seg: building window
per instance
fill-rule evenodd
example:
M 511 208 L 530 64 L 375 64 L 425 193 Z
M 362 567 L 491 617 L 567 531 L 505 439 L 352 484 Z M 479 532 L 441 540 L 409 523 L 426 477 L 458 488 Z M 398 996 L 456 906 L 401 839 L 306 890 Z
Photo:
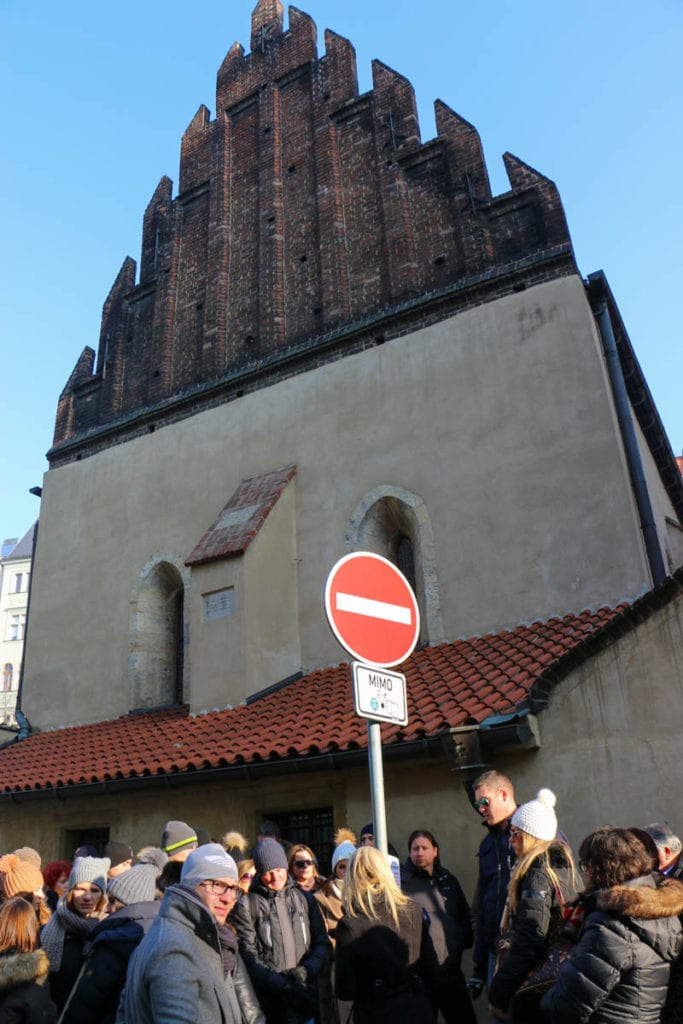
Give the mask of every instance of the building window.
M 26 613 L 18 613 L 9 615 L 9 634 L 8 639 L 11 641 L 23 641 L 25 628 L 26 617 Z
M 6 692 L 12 689 L 13 678 L 14 672 L 12 663 L 5 663 L 2 674 L 2 690 Z
M 420 642 L 438 643 L 444 640 L 435 555 L 435 547 L 431 521 L 424 501 L 416 495 L 404 489 L 389 485 L 376 488 L 364 497 L 351 517 L 346 536 L 347 551 L 364 550 L 382 555 L 394 563 L 402 572 L 415 592 L 421 616 Z
M 333 807 L 292 811 L 266 812 L 259 820 L 271 820 L 279 826 L 282 839 L 292 844 L 300 843 L 309 847 L 316 854 L 320 874 L 326 877 L 331 873 L 331 857 L 334 849 L 333 838 Z
M 156 562 L 144 570 L 138 582 L 134 599 L 129 667 L 130 706 L 134 709 L 163 707 L 183 702 L 184 639 L 184 590 L 182 578 L 177 568 L 168 562 Z
M 14 588 L 12 592 L 18 594 L 28 591 L 29 572 L 20 573 L 15 573 L 14 580 Z
M 110 837 L 110 827 L 84 827 L 79 829 L 66 830 L 63 835 L 62 852 L 65 859 L 72 861 L 75 852 L 79 847 L 87 845 L 92 846 L 97 852 L 99 856 L 103 855 L 104 848 Z

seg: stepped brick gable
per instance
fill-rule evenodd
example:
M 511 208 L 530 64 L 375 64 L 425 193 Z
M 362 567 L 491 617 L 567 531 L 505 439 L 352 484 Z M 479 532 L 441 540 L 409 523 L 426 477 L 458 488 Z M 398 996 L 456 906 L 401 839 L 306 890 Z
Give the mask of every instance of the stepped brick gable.
M 60 398 L 51 461 L 56 466 L 89 449 L 117 442 L 146 412 L 196 402 L 209 387 L 221 402 L 285 375 L 373 344 L 387 338 L 493 296 L 575 270 L 565 218 L 554 184 L 509 154 L 504 158 L 512 190 L 492 198 L 480 140 L 475 128 L 438 99 L 436 103 L 437 138 L 422 144 L 413 90 L 408 80 L 378 60 L 373 62 L 373 89 L 359 96 L 354 48 L 348 40 L 326 30 L 324 55 L 318 56 L 316 27 L 309 16 L 290 6 L 286 32 L 280 0 L 260 0 L 252 14 L 250 54 L 237 42 L 229 50 L 217 75 L 215 117 L 202 104 L 182 137 L 178 194 L 173 198 L 170 178 L 162 177 L 144 214 L 140 267 L 127 257 L 105 303 L 97 356 L 86 348 Z

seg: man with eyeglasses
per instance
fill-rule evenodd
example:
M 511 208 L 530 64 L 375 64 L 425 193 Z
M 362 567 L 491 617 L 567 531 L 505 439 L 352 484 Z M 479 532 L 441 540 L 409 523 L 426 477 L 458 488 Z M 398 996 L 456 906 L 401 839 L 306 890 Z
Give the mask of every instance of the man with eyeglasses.
M 286 854 L 282 846 L 268 836 L 256 845 L 253 854 L 256 877 L 237 907 L 231 920 L 238 932 L 240 949 L 265 1014 L 267 1024 L 302 1024 L 313 1019 L 318 1010 L 318 994 L 317 979 L 327 959 L 330 944 L 320 910 L 313 895 L 302 890 L 289 878 Z
M 509 827 L 511 818 L 516 809 L 513 784 L 508 777 L 493 769 L 478 776 L 473 785 L 474 805 L 488 831 L 479 848 L 479 873 L 473 908 L 475 927 L 475 941 L 473 953 L 473 975 L 466 984 L 473 999 L 477 998 L 490 983 L 495 967 L 495 941 L 498 934 L 507 895 L 510 873 Z
M 205 844 L 192 851 L 184 862 L 180 882 L 167 888 L 157 918 L 131 958 L 125 987 L 119 1005 L 116 1024 L 260 1024 L 265 1020 L 244 965 L 239 955 L 235 931 L 226 923 L 239 895 L 237 868 L 233 860 L 219 844 Z

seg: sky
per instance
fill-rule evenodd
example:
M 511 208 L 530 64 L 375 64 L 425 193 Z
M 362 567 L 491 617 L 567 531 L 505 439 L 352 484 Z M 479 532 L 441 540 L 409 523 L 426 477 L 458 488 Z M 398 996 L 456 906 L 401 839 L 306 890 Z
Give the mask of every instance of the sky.
M 125 257 L 139 258 L 143 212 L 161 176 L 176 179 L 181 136 L 201 103 L 215 115 L 215 73 L 235 40 L 249 50 L 252 0 L 120 0 L 114 5 L 82 0 L 2 0 L 0 7 L 0 305 L 1 386 L 0 538 L 23 536 L 39 512 L 39 501 L 27 491 L 43 481 L 59 395 L 85 345 L 97 348 L 102 305 Z M 376 57 L 410 79 L 416 91 L 423 142 L 435 136 L 433 101 L 438 98 L 476 126 L 481 136 L 494 195 L 509 190 L 501 155 L 508 150 L 557 183 L 563 201 L 581 275 L 605 271 L 676 455 L 683 451 L 683 354 L 679 310 L 683 201 L 680 183 L 683 95 L 683 4 L 678 0 L 513 0 L 421 0 L 421 4 L 398 0 L 300 0 L 318 26 L 319 53 L 323 53 L 326 26 L 351 40 L 357 51 L 360 91 L 371 88 L 371 61 Z

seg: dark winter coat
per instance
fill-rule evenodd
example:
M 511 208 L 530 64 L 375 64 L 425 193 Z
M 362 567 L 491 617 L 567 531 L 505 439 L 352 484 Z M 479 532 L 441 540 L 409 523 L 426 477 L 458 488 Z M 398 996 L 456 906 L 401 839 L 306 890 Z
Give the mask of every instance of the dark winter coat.
M 233 910 L 230 919 L 238 934 L 240 951 L 268 1021 L 284 1019 L 289 1011 L 290 1018 L 308 1020 L 313 1014 L 317 1000 L 316 980 L 327 959 L 330 944 L 320 910 L 314 896 L 304 892 L 293 882 L 288 882 L 284 889 L 277 892 L 255 881 Z M 286 965 L 284 944 L 275 900 L 284 901 L 291 922 L 295 943 L 295 954 L 300 976 L 296 979 L 284 973 Z
M 264 1019 L 244 965 L 237 955 L 233 973 L 225 974 L 218 930 L 215 919 L 195 893 L 180 886 L 170 886 L 165 892 L 158 915 L 131 957 L 116 1020 L 118 1024 L 263 1024 Z
M 681 925 L 678 917 L 683 911 L 683 884 L 670 879 L 657 886 L 654 876 L 648 875 L 597 893 L 595 909 L 587 914 L 579 939 L 570 959 L 563 965 L 557 982 L 541 1001 L 541 1009 L 554 1024 L 626 1024 L 654 1024 L 659 1021 L 669 982 L 670 964 L 681 950 Z
M 547 870 L 545 856 L 539 856 L 531 865 L 519 883 L 517 910 L 508 922 L 509 940 L 510 944 L 509 951 L 493 978 L 489 991 L 489 1001 L 492 1006 L 504 1011 L 508 1010 L 517 989 L 544 952 L 552 914 L 562 914 L 562 907 L 551 876 Z M 566 902 L 575 898 L 571 869 L 561 844 L 553 844 L 547 852 L 551 866 L 557 877 L 562 900 Z
M 378 918 L 344 915 L 337 926 L 335 958 L 335 984 L 337 998 L 349 1004 L 342 1009 L 341 1020 L 345 1024 L 353 1008 L 352 1024 L 432 1024 L 434 1013 L 422 976 L 430 971 L 430 955 L 434 956 L 420 906 L 411 899 L 399 915 L 400 926 L 398 930 L 386 907 L 378 907 Z
M 486 981 L 489 954 L 495 954 L 495 942 L 498 935 L 507 895 L 510 873 L 509 818 L 495 826 L 486 826 L 487 834 L 480 844 L 478 855 L 479 865 L 478 878 L 474 901 L 475 937 L 473 956 L 474 966 L 474 974 L 482 980 Z
M 473 945 L 473 934 L 470 908 L 457 878 L 443 866 L 435 867 L 431 875 L 408 860 L 402 870 L 402 890 L 419 904 L 426 915 L 429 932 L 439 964 L 443 970 L 459 970 L 463 951 Z
M 29 953 L 0 953 L 0 1024 L 54 1024 L 57 1020 L 57 1011 L 51 999 L 47 979 L 49 964 L 44 951 L 39 949 Z
M 90 935 L 87 947 L 85 963 L 70 996 L 60 1024 L 91 1024 L 96 1021 L 100 1024 L 114 1024 L 119 998 L 125 983 L 128 963 L 133 952 L 146 933 L 159 912 L 160 901 L 150 901 L 125 906 L 100 922 Z

